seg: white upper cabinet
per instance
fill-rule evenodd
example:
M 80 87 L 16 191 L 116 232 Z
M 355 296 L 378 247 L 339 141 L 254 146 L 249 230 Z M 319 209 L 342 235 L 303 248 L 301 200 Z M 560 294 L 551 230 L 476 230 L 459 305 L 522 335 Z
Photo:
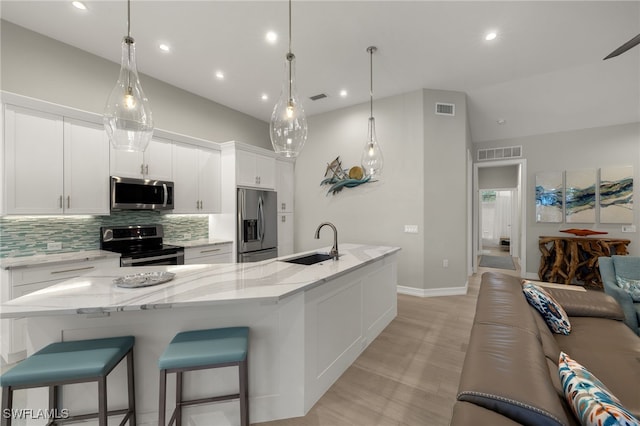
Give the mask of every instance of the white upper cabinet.
M 107 134 L 102 125 L 84 122 L 65 118 L 64 127 L 64 212 L 71 214 L 85 214 L 108 215 L 110 210 L 109 199 L 109 143 Z
M 63 208 L 63 117 L 18 107 L 5 105 L 5 180 L 5 208 L 7 214 L 62 214 Z
M 108 143 L 105 133 L 101 126 L 82 121 L 65 119 L 61 116 L 5 104 L 5 214 L 109 214 L 109 187 L 108 172 L 109 168 Z
M 111 148 L 111 161 L 110 172 L 112 176 L 171 181 L 173 180 L 172 141 L 159 138 L 153 138 L 150 142 L 144 153 L 118 150 Z
M 221 202 L 221 177 L 220 152 L 213 150 L 179 144 L 175 144 L 173 148 L 175 206 L 173 213 L 215 213 L 220 212 Z
M 236 177 L 238 186 L 244 186 L 271 189 L 275 189 L 275 160 L 274 158 L 242 150 L 236 150 Z
M 277 183 L 276 187 L 278 203 L 278 212 L 293 212 L 294 204 L 293 206 L 294 194 L 294 162 L 283 160 L 276 160 L 276 179 Z

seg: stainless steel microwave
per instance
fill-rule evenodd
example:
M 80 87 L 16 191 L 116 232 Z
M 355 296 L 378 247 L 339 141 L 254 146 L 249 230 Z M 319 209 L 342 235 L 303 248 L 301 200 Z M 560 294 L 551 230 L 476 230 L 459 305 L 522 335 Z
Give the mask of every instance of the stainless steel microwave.
M 111 210 L 170 210 L 174 208 L 174 183 L 169 181 L 161 181 L 157 180 L 116 177 L 112 176 L 110 189 L 111 195 Z

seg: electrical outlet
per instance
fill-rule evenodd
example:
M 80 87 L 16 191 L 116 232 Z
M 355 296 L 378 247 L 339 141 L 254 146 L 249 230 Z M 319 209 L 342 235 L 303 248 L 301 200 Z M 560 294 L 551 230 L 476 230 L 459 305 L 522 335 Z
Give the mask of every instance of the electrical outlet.
M 622 226 L 622 232 L 625 233 L 632 233 L 636 232 L 636 228 L 635 225 L 626 225 Z
M 62 248 L 62 243 L 60 242 L 50 242 L 48 243 L 47 244 L 47 250 L 61 250 Z
M 448 268 L 449 264 L 448 259 L 444 259 L 443 262 L 443 268 Z
M 404 232 L 406 233 L 410 233 L 417 234 L 418 232 L 418 225 L 405 225 L 404 228 Z
M 183 235 L 183 239 L 185 240 L 189 240 L 191 239 L 191 235 L 190 233 L 186 233 Z

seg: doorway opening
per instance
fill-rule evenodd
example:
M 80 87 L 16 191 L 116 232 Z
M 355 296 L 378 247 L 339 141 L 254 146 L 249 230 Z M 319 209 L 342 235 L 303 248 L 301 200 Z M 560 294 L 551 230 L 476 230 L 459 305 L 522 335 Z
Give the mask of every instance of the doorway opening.
M 484 250 L 495 251 L 509 255 L 516 259 L 523 268 L 521 272 L 523 277 L 526 273 L 524 266 L 526 262 L 526 212 L 524 200 L 526 200 L 526 159 L 514 159 L 513 160 L 491 161 L 473 164 L 472 217 L 472 252 L 470 263 L 470 269 L 476 274 L 478 266 L 478 259 Z M 508 245 L 508 251 L 503 249 Z
M 516 204 L 517 198 L 517 189 L 481 189 L 479 194 L 480 206 L 479 214 L 480 218 L 479 253 L 484 255 L 513 256 L 515 251 L 511 241 L 515 239 L 513 234 L 518 232 L 518 209 Z

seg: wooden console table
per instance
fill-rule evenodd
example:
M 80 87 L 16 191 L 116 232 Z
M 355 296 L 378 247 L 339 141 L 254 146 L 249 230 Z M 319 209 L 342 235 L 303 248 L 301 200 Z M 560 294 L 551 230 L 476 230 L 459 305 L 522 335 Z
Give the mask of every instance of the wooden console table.
M 623 255 L 628 254 L 627 247 L 631 240 L 620 239 L 589 237 L 540 236 L 539 241 L 539 249 L 542 253 L 538 275 L 541 281 L 570 284 L 576 282 L 592 287 L 603 288 L 598 265 L 598 256 Z

